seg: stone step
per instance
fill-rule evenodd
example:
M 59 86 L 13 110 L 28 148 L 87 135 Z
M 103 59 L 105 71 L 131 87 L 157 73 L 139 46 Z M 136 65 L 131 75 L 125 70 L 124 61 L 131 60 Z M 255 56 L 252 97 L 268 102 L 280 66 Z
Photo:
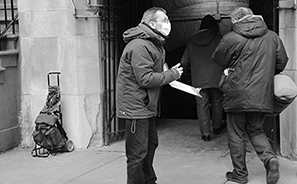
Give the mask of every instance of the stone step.
M 4 79 L 4 72 L 5 72 L 7 68 L 17 67 L 18 63 L 18 59 L 19 51 L 16 49 L 12 49 L 8 50 L 0 51 L 0 84 L 3 84 L 5 80 Z
M 15 49 L 11 49 L 11 50 L 0 51 L 0 58 L 7 57 L 5 56 L 15 55 L 19 54 L 19 51 Z
M 0 39 L 0 68 L 1 66 L 2 70 L 7 67 L 16 67 L 18 62 L 18 56 L 19 52 L 17 44 L 18 44 L 18 40 L 19 36 L 14 34 L 10 34 L 6 35 Z
M 11 50 L 19 48 L 17 47 L 19 35 L 15 34 L 8 34 L 4 36 L 4 37 L 0 39 L 0 51 Z
M 16 67 L 18 62 L 18 57 L 19 51 L 16 49 L 12 49 L 10 50 L 0 51 L 0 68 L 14 67 Z

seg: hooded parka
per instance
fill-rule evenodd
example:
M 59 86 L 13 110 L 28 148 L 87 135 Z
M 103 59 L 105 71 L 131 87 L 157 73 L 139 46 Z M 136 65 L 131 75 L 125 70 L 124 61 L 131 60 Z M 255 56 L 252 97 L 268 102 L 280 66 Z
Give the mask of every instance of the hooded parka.
M 232 31 L 223 36 L 223 38 L 217 47 L 212 57 L 214 61 L 225 69 L 227 68 L 231 68 L 220 85 L 220 88 L 224 94 L 223 106 L 226 112 L 239 112 L 243 111 L 248 112 L 258 112 L 271 113 L 273 112 L 274 94 L 274 82 L 273 84 L 274 75 L 283 71 L 287 63 L 288 58 L 282 42 L 276 33 L 267 29 L 266 25 L 261 16 L 248 15 L 239 22 L 233 24 Z
M 132 119 L 141 119 L 153 117 L 157 115 L 157 108 L 159 97 L 160 87 L 173 81 L 179 78 L 180 76 L 179 72 L 173 68 L 163 72 L 163 66 L 165 62 L 165 51 L 163 47 L 165 40 L 164 36 L 160 33 L 152 29 L 149 25 L 142 23 L 136 27 L 126 30 L 123 35 L 123 39 L 127 44 L 123 51 L 120 61 L 116 85 L 116 113 L 119 118 Z
M 218 34 L 218 29 L 202 29 L 197 33 L 193 35 L 188 44 L 181 59 L 182 65 L 185 71 L 191 69 L 191 78 L 193 87 L 206 88 L 217 88 L 220 80 L 220 75 L 223 71 L 222 67 L 213 62 L 211 58 L 213 51 L 221 40 L 222 36 Z

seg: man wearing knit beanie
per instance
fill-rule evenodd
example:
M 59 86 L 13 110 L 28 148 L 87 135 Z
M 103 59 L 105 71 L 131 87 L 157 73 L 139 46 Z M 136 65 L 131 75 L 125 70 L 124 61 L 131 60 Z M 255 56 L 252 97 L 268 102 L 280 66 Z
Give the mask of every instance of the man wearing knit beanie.
M 206 15 L 202 20 L 199 32 L 193 35 L 188 43 L 181 60 L 182 65 L 185 71 L 191 69 L 191 75 L 192 85 L 196 88 L 203 88 L 200 92 L 202 98 L 196 96 L 198 122 L 200 126 L 201 139 L 205 141 L 210 141 L 211 129 L 211 120 L 212 119 L 213 134 L 217 135 L 221 133 L 222 130 L 226 128 L 226 122 L 223 122 L 222 93 L 218 88 L 219 83 L 223 68 L 219 66 L 212 61 L 211 57 L 217 45 L 221 41 L 222 36 L 218 34 L 218 28 L 216 20 L 210 15 Z M 210 102 L 212 105 L 212 113 L 210 111 L 209 106 Z M 211 113 L 213 118 L 209 118 Z

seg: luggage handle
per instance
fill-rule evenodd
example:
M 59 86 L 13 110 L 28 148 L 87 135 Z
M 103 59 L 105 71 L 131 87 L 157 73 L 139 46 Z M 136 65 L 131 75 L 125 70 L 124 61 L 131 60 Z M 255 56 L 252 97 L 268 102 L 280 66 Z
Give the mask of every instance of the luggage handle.
M 58 87 L 60 84 L 59 80 L 59 76 L 61 73 L 62 72 L 55 71 L 53 72 L 49 72 L 47 76 L 48 81 L 48 85 L 49 87 L 51 83 L 50 79 L 50 75 L 56 75 L 57 79 L 56 78 Z

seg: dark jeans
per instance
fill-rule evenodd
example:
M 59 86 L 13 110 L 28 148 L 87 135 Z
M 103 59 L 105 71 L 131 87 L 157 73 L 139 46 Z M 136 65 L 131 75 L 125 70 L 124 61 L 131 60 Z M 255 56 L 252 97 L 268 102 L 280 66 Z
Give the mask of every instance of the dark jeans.
M 206 88 L 208 89 L 203 89 L 199 92 L 202 96 L 202 98 L 198 97 L 196 97 L 197 107 L 197 114 L 200 127 L 200 130 L 202 135 L 210 135 L 210 112 L 209 105 L 212 104 L 212 115 L 211 120 L 212 118 L 212 124 L 213 128 L 220 128 L 222 124 L 223 116 L 223 109 L 222 105 L 223 95 L 221 91 L 217 88 Z
M 147 119 L 125 119 L 126 125 L 126 140 L 125 144 L 127 161 L 127 184 L 154 184 L 157 179 L 155 172 L 153 168 L 153 161 L 156 149 L 158 145 L 158 138 L 157 131 L 155 123 L 155 118 L 151 118 Z
M 233 174 L 240 180 L 243 178 L 247 178 L 248 174 L 246 163 L 246 146 L 245 137 L 246 139 L 245 133 L 253 146 L 259 158 L 264 164 L 264 167 L 268 161 L 272 158 L 277 158 L 263 129 L 265 113 L 257 112 L 240 112 L 238 113 L 227 113 L 228 142 L 231 157 L 234 170 L 233 169 Z

